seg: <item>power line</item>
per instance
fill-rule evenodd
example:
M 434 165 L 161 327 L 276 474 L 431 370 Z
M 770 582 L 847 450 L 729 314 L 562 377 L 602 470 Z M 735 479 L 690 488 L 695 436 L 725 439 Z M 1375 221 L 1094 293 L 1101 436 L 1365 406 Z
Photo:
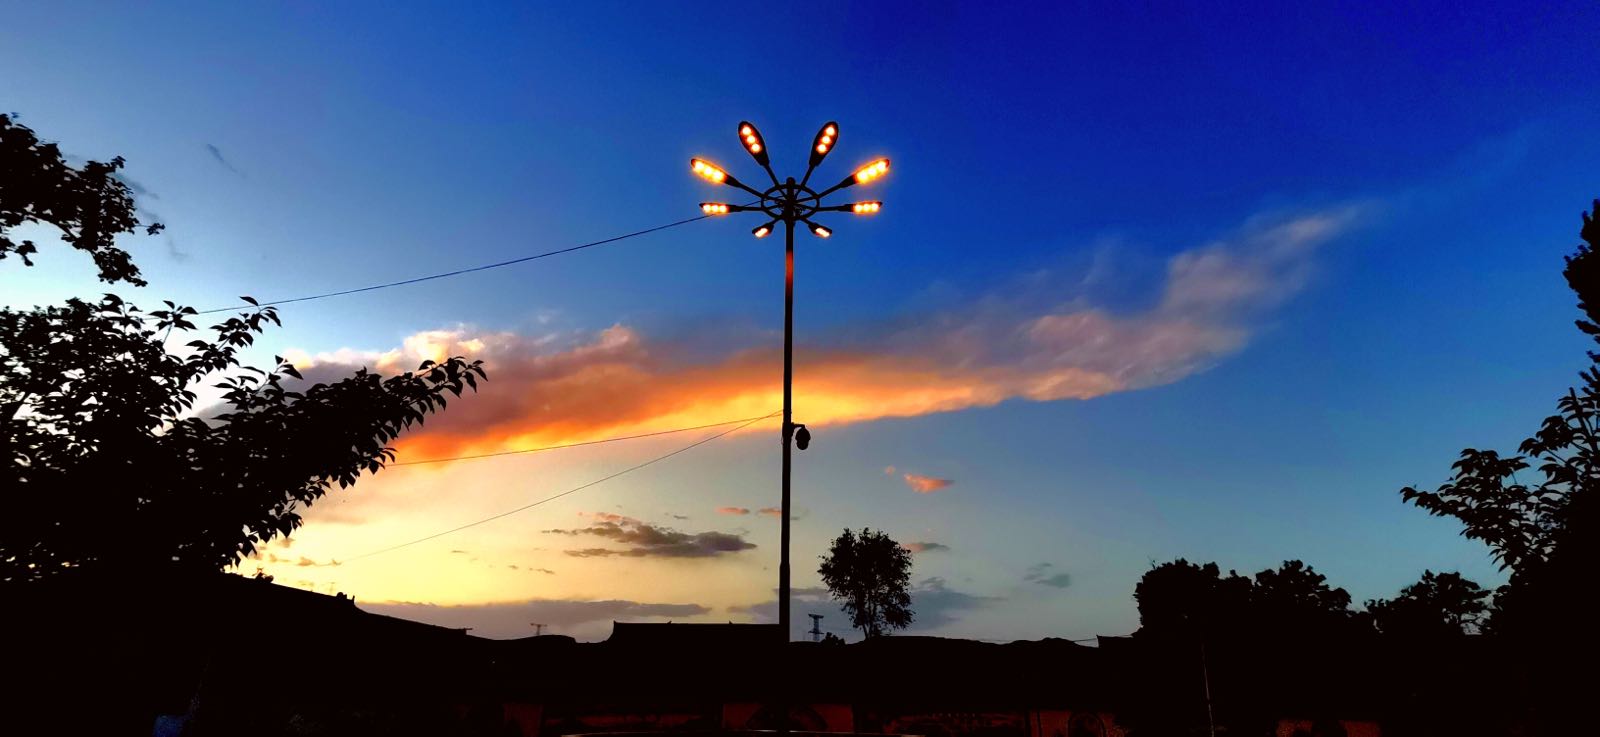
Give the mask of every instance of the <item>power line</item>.
M 751 418 L 744 418 L 700 425 L 632 435 L 533 448 L 479 454 L 419 460 L 394 462 L 385 466 L 389 467 L 429 464 L 488 458 L 578 447 L 652 437 L 755 421 L 765 419 L 774 415 L 765 415 Z
M 518 513 L 608 481 L 667 459 L 720 438 L 761 421 L 775 417 L 782 413 L 774 412 L 702 439 L 678 449 L 644 462 L 568 490 L 495 515 L 403 543 L 349 558 L 345 562 L 349 562 L 375 556 L 431 540 Z
M 710 215 L 702 215 L 617 236 L 560 249 L 489 264 L 396 281 L 343 290 L 264 302 L 255 305 L 245 304 L 201 310 L 194 314 L 208 314 L 239 309 L 250 309 L 308 301 L 353 294 L 418 283 L 507 266 L 611 243 L 683 225 L 711 217 Z

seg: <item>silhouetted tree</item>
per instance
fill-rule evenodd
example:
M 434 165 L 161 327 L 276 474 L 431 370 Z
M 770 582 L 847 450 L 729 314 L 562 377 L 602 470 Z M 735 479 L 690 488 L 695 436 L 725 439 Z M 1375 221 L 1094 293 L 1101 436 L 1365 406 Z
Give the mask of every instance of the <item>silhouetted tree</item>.
M 1305 693 L 1326 690 L 1337 672 L 1333 653 L 1357 631 L 1351 624 L 1348 592 L 1328 585 L 1324 576 L 1300 561 L 1292 560 L 1248 578 L 1230 570 L 1225 577 L 1216 563 L 1197 564 L 1181 559 L 1153 566 L 1142 576 L 1134 591 L 1142 625 L 1136 633 L 1144 660 L 1134 692 L 1117 712 L 1118 720 L 1138 735 L 1205 734 L 1214 723 L 1218 732 L 1239 735 L 1271 734 L 1279 718 Z M 1285 667 L 1295 675 L 1287 679 Z
M 1141 634 L 1215 637 L 1247 632 L 1258 634 L 1264 631 L 1327 631 L 1349 622 L 1350 596 L 1345 590 L 1328 586 L 1325 577 L 1299 560 L 1285 561 L 1279 568 L 1260 571 L 1251 580 L 1230 570 L 1224 578 L 1215 562 L 1198 565 L 1180 559 L 1150 568 L 1136 585 L 1134 595 L 1140 615 Z
M 125 163 L 120 156 L 107 163 L 88 160 L 80 170 L 67 164 L 56 144 L 41 142 L 30 128 L 16 124 L 10 115 L 0 114 L 0 261 L 14 254 L 27 265 L 32 265 L 31 257 L 37 253 L 37 244 L 30 240 L 14 241 L 10 229 L 29 223 L 48 225 L 60 231 L 60 240 L 91 255 L 99 269 L 99 279 L 108 283 L 124 281 L 141 286 L 145 284 L 128 254 L 113 243 L 118 234 L 131 233 L 140 226 L 130 190 L 115 174 Z M 146 226 L 147 234 L 155 234 L 164 227 L 159 223 Z
M 1264 629 L 1288 633 L 1310 634 L 1334 632 L 1349 622 L 1351 597 L 1345 589 L 1329 586 L 1324 576 L 1299 560 L 1286 561 L 1277 569 L 1264 570 L 1256 574 L 1251 592 L 1251 606 L 1254 616 Z
M 1586 668 L 1600 646 L 1587 596 L 1582 595 L 1600 562 L 1600 499 L 1593 490 L 1600 484 L 1600 354 L 1590 351 L 1591 365 L 1580 373 L 1580 383 L 1557 402 L 1557 414 L 1546 418 L 1536 433 L 1521 443 L 1515 456 L 1471 448 L 1462 451 L 1449 481 L 1431 492 L 1407 486 L 1401 497 L 1434 515 L 1454 517 L 1463 524 L 1462 535 L 1485 542 L 1500 565 L 1511 572 L 1508 583 L 1497 590 L 1484 631 L 1510 638 L 1520 659 L 1516 700 L 1531 705 L 1530 732 L 1551 735 L 1579 733 L 1592 726 L 1585 708 L 1590 691 L 1569 675 Z M 1600 200 L 1595 200 L 1592 213 L 1583 213 L 1576 252 L 1567 258 L 1563 274 L 1584 315 L 1575 324 L 1584 333 L 1600 343 Z M 1536 469 L 1530 483 L 1523 483 L 1516 473 Z
M 822 557 L 819 574 L 835 599 L 840 601 L 853 626 L 862 630 L 864 636 L 869 638 L 885 634 L 887 629 L 903 629 L 914 620 L 909 590 L 912 555 L 884 533 L 865 528 L 857 535 L 847 528 L 832 544 L 828 554 Z
M 1230 570 L 1227 577 L 1222 577 L 1216 563 L 1193 564 L 1182 558 L 1174 561 L 1154 566 L 1142 576 L 1135 588 L 1134 596 L 1140 617 L 1141 633 L 1152 635 L 1167 634 L 1193 635 L 1243 628 L 1248 615 L 1252 582 Z
M 1566 594 L 1571 583 L 1589 577 L 1600 558 L 1595 536 L 1600 533 L 1600 505 L 1591 489 L 1600 483 L 1600 366 L 1592 365 L 1580 373 L 1581 384 L 1557 402 L 1558 413 L 1545 419 L 1537 433 L 1520 444 L 1518 455 L 1503 456 L 1492 450 L 1464 449 L 1455 465 L 1452 479 L 1431 492 L 1408 487 L 1401 490 L 1402 498 L 1437 516 L 1453 516 L 1462 522 L 1464 536 L 1486 542 L 1503 569 L 1511 569 L 1510 582 L 1497 593 L 1490 625 L 1498 631 L 1516 630 L 1587 629 L 1587 611 L 1573 606 L 1576 600 Z M 1595 201 L 1595 215 L 1582 213 L 1581 243 L 1566 261 L 1564 275 L 1586 317 L 1575 324 L 1600 343 L 1600 200 Z M 1516 474 L 1538 465 L 1532 484 L 1520 483 Z M 1591 361 L 1600 361 L 1600 355 L 1590 351 Z
M 362 472 L 377 472 L 394 454 L 388 443 L 484 375 L 481 365 L 457 357 L 387 378 L 362 370 L 338 382 L 291 388 L 284 383 L 301 375 L 280 358 L 272 371 L 238 367 L 237 353 L 278 317 L 272 308 L 245 310 L 209 328 L 210 337 L 188 340 L 181 355 L 167 351 L 167 338 L 197 331 L 194 309 L 173 305 L 147 313 L 109 293 L 97 301 L 69 300 L 62 306 L 0 311 L 0 487 L 6 512 L 0 515 L 0 583 L 35 581 L 71 571 L 137 570 L 144 577 L 166 569 L 218 570 L 236 563 L 276 536 L 287 535 L 301 524 L 300 512 L 333 487 L 353 484 Z M 29 130 L 0 115 L 0 257 L 14 252 L 29 266 L 37 244 L 11 241 L 4 228 L 29 222 L 56 226 L 65 242 L 93 254 L 103 280 L 142 284 L 136 266 L 112 240 L 137 226 L 132 196 L 112 175 L 122 160 L 72 169 L 52 144 L 40 144 Z M 220 379 L 223 406 L 203 417 L 195 413 L 196 384 Z
M 1436 574 L 1427 569 L 1419 581 L 1404 588 L 1396 598 L 1368 601 L 1365 606 L 1376 628 L 1384 634 L 1418 637 L 1436 637 L 1474 633 L 1488 610 L 1487 599 L 1491 593 L 1474 582 L 1452 572 Z

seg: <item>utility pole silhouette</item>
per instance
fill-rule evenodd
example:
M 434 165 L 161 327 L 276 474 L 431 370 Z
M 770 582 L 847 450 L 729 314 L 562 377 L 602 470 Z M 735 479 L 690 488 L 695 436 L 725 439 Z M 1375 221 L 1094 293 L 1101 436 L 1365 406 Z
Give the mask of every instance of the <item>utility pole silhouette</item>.
M 820 642 L 823 633 L 820 628 L 820 623 L 824 615 L 814 614 L 807 614 L 813 621 L 813 628 L 809 633 L 813 638 L 813 642 Z
M 547 625 L 543 623 L 530 623 L 531 626 L 535 627 L 536 631 L 534 636 L 542 636 L 543 630 Z

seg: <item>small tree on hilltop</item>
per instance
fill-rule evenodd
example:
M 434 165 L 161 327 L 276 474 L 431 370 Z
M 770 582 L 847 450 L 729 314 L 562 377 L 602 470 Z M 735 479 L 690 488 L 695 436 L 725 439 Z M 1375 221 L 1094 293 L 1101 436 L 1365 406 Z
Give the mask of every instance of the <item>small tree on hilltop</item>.
M 847 528 L 832 544 L 828 554 L 822 557 L 819 574 L 835 599 L 840 601 L 853 626 L 860 629 L 867 638 L 888 634 L 886 630 L 906 628 L 914 619 L 909 590 L 912 557 L 910 552 L 884 533 L 865 528 L 857 535 Z

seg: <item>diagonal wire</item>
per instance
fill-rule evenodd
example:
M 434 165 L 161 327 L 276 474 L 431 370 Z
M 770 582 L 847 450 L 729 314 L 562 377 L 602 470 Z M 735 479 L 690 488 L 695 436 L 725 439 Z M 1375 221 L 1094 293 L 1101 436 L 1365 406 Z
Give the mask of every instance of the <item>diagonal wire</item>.
M 554 495 L 530 503 L 516 508 L 449 529 L 385 548 L 373 551 L 347 559 L 346 563 L 383 554 L 448 535 L 521 512 L 600 484 L 675 456 L 725 436 L 761 421 L 778 416 L 780 411 L 750 420 L 740 425 L 707 437 L 663 455 Z
M 709 214 L 691 218 L 578 245 L 498 262 L 441 273 L 355 288 L 251 304 L 244 304 L 201 310 L 194 314 L 208 314 L 238 309 L 247 309 L 295 303 L 353 294 L 413 284 L 507 266 L 590 248 L 679 226 L 711 217 Z
M 771 414 L 757 417 L 738 419 L 687 427 L 623 436 L 533 448 L 461 456 L 397 462 L 386 464 L 386 468 L 401 466 L 431 464 L 467 460 L 471 460 L 555 450 L 646 438 L 767 419 Z

